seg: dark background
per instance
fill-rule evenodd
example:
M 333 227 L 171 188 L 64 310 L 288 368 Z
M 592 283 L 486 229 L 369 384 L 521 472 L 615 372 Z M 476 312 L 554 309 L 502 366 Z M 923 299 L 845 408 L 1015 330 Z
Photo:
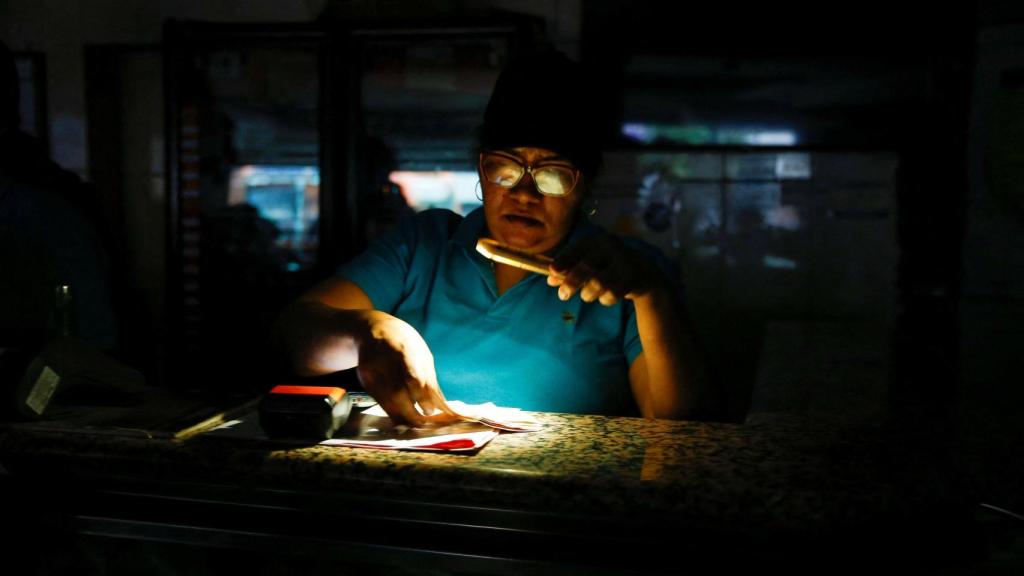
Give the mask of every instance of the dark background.
M 641 154 L 715 156 L 784 152 L 807 153 L 828 172 L 802 192 L 827 199 L 797 208 L 819 235 L 793 236 L 799 270 L 815 276 L 808 298 L 829 303 L 846 277 L 853 283 L 880 273 L 885 286 L 863 292 L 849 312 L 802 308 L 783 297 L 759 298 L 779 278 L 761 266 L 744 267 L 728 259 L 749 252 L 761 257 L 778 232 L 724 220 L 714 243 L 722 252 L 713 270 L 675 253 L 691 287 L 689 304 L 723 388 L 721 419 L 739 421 L 757 412 L 821 412 L 839 417 L 885 414 L 941 444 L 951 443 L 979 494 L 1021 512 L 1021 432 L 1024 266 L 1024 8 L 1013 2 L 901 3 L 897 2 L 783 3 L 611 1 L 510 2 L 190 2 L 123 5 L 117 2 L 48 3 L 11 1 L 0 7 L 0 34 L 16 53 L 44 62 L 39 97 L 52 158 L 97 185 L 111 257 L 120 337 L 114 356 L 144 372 L 151 382 L 170 387 L 238 389 L 262 387 L 261 332 L 282 304 L 365 245 L 382 216 L 370 193 L 379 159 L 368 136 L 357 83 L 367 30 L 496 30 L 514 51 L 547 41 L 601 72 L 615 113 L 604 119 L 610 156 L 602 189 L 612 207 L 637 202 L 638 181 L 616 180 L 615 167 L 640 165 Z M 271 51 L 300 46 L 314 51 L 318 98 L 303 119 L 319 147 L 307 154 L 321 164 L 321 241 L 315 265 L 294 274 L 269 273 L 262 292 L 215 294 L 218 287 L 230 289 L 230 266 L 206 264 L 206 279 L 203 297 L 231 300 L 247 317 L 207 312 L 190 325 L 183 278 L 179 156 L 180 102 L 188 93 L 188 51 L 206 43 L 255 46 Z M 785 127 L 801 136 L 794 145 L 769 148 L 725 142 L 635 141 L 621 135 L 623 124 Z M 857 375 L 874 405 L 830 403 L 827 382 L 844 373 Z M 882 208 L 858 199 L 861 167 L 880 178 Z M 469 109 L 481 102 L 473 90 L 486 94 L 486 78 L 461 95 Z M 828 230 L 850 221 L 872 221 L 853 235 Z M 203 157 L 230 163 L 231 150 L 203 150 Z M 799 196 L 800 186 L 782 184 L 783 198 Z M 414 146 L 397 164 L 415 168 Z M 464 143 L 455 136 L 443 145 L 457 152 Z

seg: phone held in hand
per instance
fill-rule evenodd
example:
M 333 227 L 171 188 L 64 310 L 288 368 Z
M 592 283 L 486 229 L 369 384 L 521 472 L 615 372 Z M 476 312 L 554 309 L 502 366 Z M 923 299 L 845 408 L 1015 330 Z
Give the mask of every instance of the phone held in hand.
M 488 238 L 482 238 L 477 241 L 476 250 L 490 260 L 543 275 L 551 275 L 549 265 L 553 262 L 552 258 L 539 254 L 535 254 L 515 249 Z

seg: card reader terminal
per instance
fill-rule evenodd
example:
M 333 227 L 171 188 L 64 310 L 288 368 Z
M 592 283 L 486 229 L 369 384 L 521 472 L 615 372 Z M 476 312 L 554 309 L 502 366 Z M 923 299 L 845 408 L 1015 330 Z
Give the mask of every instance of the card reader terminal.
M 271 389 L 261 401 L 258 409 L 260 424 L 268 436 L 275 437 L 328 439 L 348 420 L 352 407 L 352 398 L 343 388 L 322 386 L 278 385 Z

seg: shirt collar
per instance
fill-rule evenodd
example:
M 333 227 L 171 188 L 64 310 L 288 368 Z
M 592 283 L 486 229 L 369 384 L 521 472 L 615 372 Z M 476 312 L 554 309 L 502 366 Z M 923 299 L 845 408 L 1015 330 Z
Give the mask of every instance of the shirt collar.
M 481 206 L 466 215 L 457 226 L 454 233 L 451 238 L 451 242 L 461 245 L 475 252 L 476 241 L 482 236 L 485 225 L 485 220 L 483 207 Z

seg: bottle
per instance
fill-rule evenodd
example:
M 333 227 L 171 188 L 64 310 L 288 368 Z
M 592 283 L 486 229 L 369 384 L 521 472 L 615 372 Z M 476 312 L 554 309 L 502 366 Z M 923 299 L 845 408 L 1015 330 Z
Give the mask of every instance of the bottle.
M 54 286 L 54 300 L 51 333 L 52 337 L 68 337 L 75 335 L 75 321 L 73 293 L 70 285 L 65 283 L 59 283 Z
M 15 408 L 20 415 L 32 419 L 38 419 L 45 414 L 52 400 L 60 388 L 65 385 L 65 370 L 55 367 L 53 361 L 54 351 L 69 343 L 74 333 L 74 309 L 73 294 L 70 284 L 59 282 L 52 286 L 52 298 L 46 331 L 48 340 L 28 363 L 17 384 L 15 398 Z

